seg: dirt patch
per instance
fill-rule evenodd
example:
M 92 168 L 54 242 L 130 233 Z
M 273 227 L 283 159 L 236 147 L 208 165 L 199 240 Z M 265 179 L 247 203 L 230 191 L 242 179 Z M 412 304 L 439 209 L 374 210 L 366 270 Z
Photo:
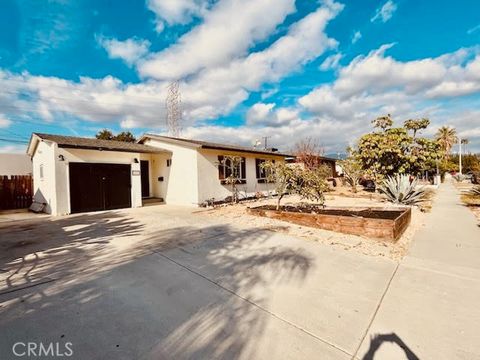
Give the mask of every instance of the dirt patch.
M 365 236 L 350 235 L 327 230 L 298 225 L 275 219 L 256 216 L 246 213 L 246 208 L 264 205 L 276 205 L 276 198 L 269 198 L 244 203 L 200 210 L 196 215 L 203 217 L 218 219 L 225 223 L 230 223 L 235 226 L 254 227 L 286 234 L 321 243 L 345 250 L 358 252 L 370 256 L 381 256 L 396 260 L 401 259 L 408 251 L 412 239 L 417 230 L 423 226 L 428 215 L 417 207 L 413 207 L 410 225 L 396 242 L 375 239 Z M 363 207 L 367 208 L 376 207 L 391 208 L 391 204 L 387 203 L 382 197 L 376 195 L 372 197 L 350 197 L 343 195 L 338 196 L 329 192 L 326 196 L 326 207 Z M 284 206 L 294 206 L 303 201 L 297 196 L 286 196 L 283 202 Z

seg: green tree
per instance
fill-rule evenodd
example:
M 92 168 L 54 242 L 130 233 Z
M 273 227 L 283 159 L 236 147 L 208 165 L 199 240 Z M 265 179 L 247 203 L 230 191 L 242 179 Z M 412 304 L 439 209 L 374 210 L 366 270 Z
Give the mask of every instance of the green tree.
M 113 140 L 121 141 L 126 142 L 136 142 L 136 139 L 133 134 L 129 131 L 124 131 L 117 134 L 117 135 L 113 137 Z
M 384 131 L 389 128 L 393 125 L 393 121 L 390 114 L 388 114 L 385 116 L 377 117 L 376 119 L 372 120 L 372 124 L 373 124 L 375 128 L 380 128 Z
M 447 126 L 443 126 L 439 128 L 436 134 L 436 139 L 440 147 L 443 152 L 443 159 L 445 163 L 449 156 L 454 145 L 458 140 L 456 129 L 452 127 Z
M 423 171 L 435 169 L 436 161 L 439 156 L 439 147 L 437 143 L 431 140 L 424 138 L 417 138 L 409 135 L 408 131 L 405 127 L 393 128 L 387 128 L 374 124 L 377 127 L 382 127 L 382 132 L 375 131 L 362 136 L 359 140 L 353 155 L 361 165 L 362 169 L 376 181 L 381 180 L 388 176 L 393 176 L 397 174 L 412 174 L 417 175 Z
M 413 138 L 416 138 L 416 135 L 418 131 L 425 129 L 430 125 L 430 120 L 427 118 L 423 118 L 419 119 L 411 119 L 407 120 L 404 122 L 404 126 L 407 130 L 412 131 L 413 131 Z
M 98 139 L 105 140 L 112 140 L 114 136 L 112 132 L 111 131 L 107 129 L 103 129 L 96 134 L 96 138 Z
M 279 210 L 281 201 L 285 195 L 295 193 L 298 188 L 297 183 L 298 175 L 298 167 L 293 167 L 286 164 L 287 163 L 279 162 L 266 161 L 260 165 L 265 170 L 267 182 L 273 182 L 275 185 L 275 189 L 277 196 L 277 202 L 276 209 Z
M 343 170 L 344 178 L 346 182 L 351 188 L 352 192 L 357 193 L 357 187 L 359 184 L 360 180 L 364 174 L 364 171 L 361 164 L 354 156 L 350 155 L 349 157 L 344 160 L 339 162 L 339 164 Z
M 324 196 L 324 192 L 328 191 L 329 188 L 327 180 L 331 173 L 331 168 L 327 165 L 323 164 L 314 168 L 310 168 L 304 167 L 303 169 L 299 167 L 296 172 L 296 176 L 295 191 L 302 199 L 306 199 L 317 203 L 323 205 L 325 200 Z

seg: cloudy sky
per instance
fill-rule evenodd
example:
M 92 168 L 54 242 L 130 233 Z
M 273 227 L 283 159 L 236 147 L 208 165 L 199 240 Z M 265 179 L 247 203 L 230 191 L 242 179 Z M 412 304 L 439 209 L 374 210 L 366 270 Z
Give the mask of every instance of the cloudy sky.
M 370 120 L 389 112 L 399 124 L 408 118 L 429 117 L 433 125 L 426 135 L 432 135 L 438 127 L 445 124 L 455 126 L 460 134 L 470 140 L 469 150 L 480 151 L 480 2 L 476 0 L 346 0 L 342 1 L 284 0 L 61 0 L 38 1 L 1 0 L 0 5 L 0 152 L 22 151 L 32 131 L 92 137 L 98 130 L 106 127 L 117 131 L 127 129 L 138 135 L 147 131 L 165 133 L 165 102 L 168 83 L 179 80 L 183 111 L 182 136 L 201 139 L 250 145 L 263 136 L 269 136 L 269 143 L 285 150 L 299 139 L 308 136 L 317 138 L 328 152 L 341 152 L 361 134 L 370 129 Z

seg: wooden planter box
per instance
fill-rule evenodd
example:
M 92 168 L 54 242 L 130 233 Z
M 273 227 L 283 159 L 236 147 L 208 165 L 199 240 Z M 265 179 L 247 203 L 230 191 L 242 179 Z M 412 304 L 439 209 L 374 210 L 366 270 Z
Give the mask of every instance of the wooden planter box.
M 247 212 L 254 215 L 266 217 L 285 221 L 301 225 L 339 232 L 347 234 L 359 235 L 374 238 L 395 241 L 401 236 L 410 223 L 411 217 L 411 208 L 394 208 L 390 209 L 378 208 L 327 208 L 318 210 L 314 213 L 291 211 L 287 208 L 282 207 L 282 210 L 275 210 L 275 207 L 266 205 L 252 208 L 247 208 Z

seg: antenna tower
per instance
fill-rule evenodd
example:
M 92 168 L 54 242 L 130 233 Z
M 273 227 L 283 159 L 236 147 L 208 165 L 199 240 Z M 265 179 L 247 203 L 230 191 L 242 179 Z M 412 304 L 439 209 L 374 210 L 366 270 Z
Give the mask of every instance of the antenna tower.
M 168 130 L 169 137 L 170 136 L 176 137 L 180 136 L 182 115 L 181 104 L 181 94 L 179 90 L 179 80 L 170 83 L 168 87 L 167 95 L 166 100 L 166 123 Z

